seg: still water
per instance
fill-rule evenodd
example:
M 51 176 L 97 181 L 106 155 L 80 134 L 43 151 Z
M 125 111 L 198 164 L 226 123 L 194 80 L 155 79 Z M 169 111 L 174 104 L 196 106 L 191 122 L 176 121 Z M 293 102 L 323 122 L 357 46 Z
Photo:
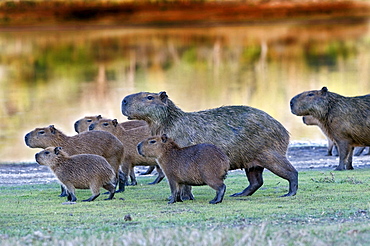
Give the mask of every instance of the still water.
M 368 22 L 347 24 L 339 23 L 308 25 L 288 24 L 167 29 L 126 29 L 39 31 L 9 31 L 0 33 L 0 162 L 14 162 L 33 161 L 35 153 L 40 150 L 27 148 L 23 140 L 24 134 L 37 127 L 42 127 L 53 124 L 69 136 L 74 134 L 73 123 L 82 116 L 99 114 L 108 118 L 116 118 L 120 121 L 127 120 L 120 112 L 121 99 L 126 95 L 141 91 L 159 92 L 164 90 L 174 102 L 185 111 L 201 110 L 226 105 L 248 105 L 264 110 L 282 123 L 291 132 L 291 141 L 313 141 L 326 140 L 318 128 L 305 126 L 300 118 L 290 113 L 289 100 L 295 95 L 305 90 L 318 89 L 325 85 L 331 91 L 350 96 L 370 93 L 370 35 Z

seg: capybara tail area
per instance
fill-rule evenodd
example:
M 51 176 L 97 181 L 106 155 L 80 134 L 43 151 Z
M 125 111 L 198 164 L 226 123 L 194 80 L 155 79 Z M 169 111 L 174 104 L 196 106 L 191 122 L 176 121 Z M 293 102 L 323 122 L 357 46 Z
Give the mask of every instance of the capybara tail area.
M 298 187 L 298 173 L 297 171 L 292 165 L 286 157 L 287 156 L 280 154 L 282 153 L 268 151 L 265 156 L 259 160 L 260 165 L 266 168 L 278 176 L 289 181 L 289 192 L 282 196 L 293 196 L 296 194 Z

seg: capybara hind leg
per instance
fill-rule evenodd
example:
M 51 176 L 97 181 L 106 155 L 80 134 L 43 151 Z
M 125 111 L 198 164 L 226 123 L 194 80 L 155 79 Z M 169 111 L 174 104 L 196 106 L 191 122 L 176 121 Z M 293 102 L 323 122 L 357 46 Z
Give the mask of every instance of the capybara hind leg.
M 262 163 L 261 161 L 261 165 L 266 165 L 265 167 L 278 176 L 289 181 L 289 192 L 281 197 L 290 196 L 295 196 L 298 188 L 298 173 L 285 156 L 278 153 L 276 153 L 276 155 L 271 158 L 264 158 L 264 162 Z
M 153 182 L 149 183 L 149 185 L 156 184 L 157 184 L 163 180 L 165 176 L 165 175 L 160 167 L 158 167 L 160 166 L 156 167 L 157 173 L 158 171 L 158 175 L 157 177 Z
M 254 167 L 250 169 L 245 169 L 246 175 L 250 184 L 249 185 L 248 187 L 241 192 L 231 195 L 231 197 L 244 196 L 249 196 L 251 195 L 263 185 L 263 179 L 262 174 L 264 169 L 265 168 L 257 166 L 259 167 Z
M 104 185 L 103 188 L 109 191 L 109 197 L 103 200 L 112 200 L 114 196 L 115 192 L 115 186 L 112 184 L 111 183 Z
M 130 175 L 131 183 L 127 184 L 133 186 L 137 185 L 136 177 L 134 171 L 133 167 L 130 171 Z
M 226 185 L 225 184 L 221 184 L 223 185 L 221 186 L 217 189 L 216 190 L 216 195 L 214 199 L 209 202 L 210 204 L 214 204 L 221 203 L 223 199 L 226 189 Z
M 155 167 L 156 166 L 150 166 L 145 172 L 141 172 L 140 175 L 148 175 L 152 173 Z
M 85 200 L 81 200 L 84 202 L 87 202 L 94 201 L 100 194 L 101 193 L 93 195 L 91 197 Z

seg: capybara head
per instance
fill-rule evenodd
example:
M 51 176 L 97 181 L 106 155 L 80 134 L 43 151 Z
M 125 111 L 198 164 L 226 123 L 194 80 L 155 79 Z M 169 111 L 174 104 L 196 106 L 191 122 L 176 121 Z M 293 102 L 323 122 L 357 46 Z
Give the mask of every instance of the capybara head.
M 327 87 L 323 87 L 321 90 L 317 90 L 307 91 L 299 94 L 292 98 L 290 102 L 291 112 L 296 115 L 298 116 L 313 115 L 318 113 L 327 110 L 328 104 L 328 91 Z
M 115 132 L 115 128 L 120 126 L 119 125 L 117 119 L 112 120 L 108 119 L 101 119 L 93 123 L 89 126 L 89 130 L 98 130 L 105 131 L 113 133 Z
M 55 125 L 50 125 L 50 126 L 42 128 L 37 128 L 34 130 L 30 132 L 25 135 L 25 141 L 26 145 L 32 148 L 46 148 L 50 146 L 56 146 L 53 143 L 56 138 L 58 138 L 58 134 L 61 133 L 53 126 Z
M 74 124 L 74 128 L 77 133 L 79 133 L 84 132 L 89 130 L 89 126 L 93 123 L 103 118 L 102 117 L 101 115 L 96 115 L 98 116 L 86 116 L 83 118 L 79 120 L 77 120 Z
M 137 145 L 137 149 L 139 154 L 145 157 L 149 157 L 158 158 L 164 153 L 169 146 L 173 146 L 175 145 L 173 141 L 172 140 L 168 138 L 166 134 L 161 135 L 163 136 L 157 136 L 151 137 L 145 140 L 144 140 Z
M 49 147 L 41 151 L 35 155 L 36 162 L 40 164 L 40 165 L 51 166 L 58 162 L 59 157 L 60 158 L 64 158 L 67 156 L 68 156 L 62 149 L 62 147 Z
M 138 93 L 126 96 L 122 101 L 121 108 L 122 114 L 126 116 L 130 119 L 147 120 L 152 118 L 150 117 L 157 115 L 161 115 L 167 111 L 168 104 L 171 103 L 167 96 L 166 92 L 155 93 L 143 92 Z

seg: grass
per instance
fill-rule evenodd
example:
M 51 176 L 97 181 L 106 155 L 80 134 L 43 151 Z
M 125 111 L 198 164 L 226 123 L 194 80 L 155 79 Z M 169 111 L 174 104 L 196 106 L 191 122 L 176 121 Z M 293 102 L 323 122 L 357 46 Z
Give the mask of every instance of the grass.
M 127 187 L 124 193 L 116 195 L 116 199 L 109 201 L 102 200 L 108 195 L 101 195 L 95 202 L 85 203 L 79 201 L 90 197 L 89 190 L 78 190 L 76 195 L 79 200 L 73 205 L 62 205 L 66 198 L 58 198 L 59 184 L 1 187 L 0 200 L 0 245 L 214 245 L 367 245 L 370 241 L 370 169 L 358 169 L 353 171 L 335 172 L 311 170 L 299 172 L 299 193 L 293 197 L 277 197 L 287 192 L 287 182 L 269 172 L 264 173 L 265 185 L 252 196 L 236 198 L 228 196 L 242 190 L 248 184 L 245 175 L 239 171 L 231 172 L 225 182 L 227 186 L 226 196 L 221 204 L 213 205 L 207 204 L 216 194 L 209 186 L 193 187 L 193 192 L 196 200 L 168 205 L 166 199 L 169 195 L 169 188 L 166 181 L 154 186 L 147 185 L 154 177 L 138 177 L 139 186 Z M 125 219 L 129 214 L 132 220 Z

